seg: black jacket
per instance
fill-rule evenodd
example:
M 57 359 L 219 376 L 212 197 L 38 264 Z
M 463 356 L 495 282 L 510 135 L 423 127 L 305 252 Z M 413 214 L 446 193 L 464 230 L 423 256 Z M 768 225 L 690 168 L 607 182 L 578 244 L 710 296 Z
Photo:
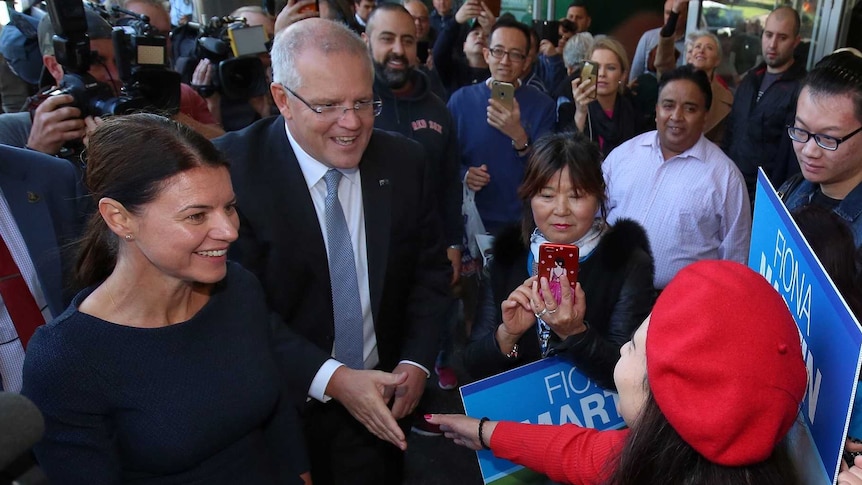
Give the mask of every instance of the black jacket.
M 286 325 L 279 328 L 275 351 L 290 371 L 285 376 L 290 387 L 307 391 L 322 364 L 331 357 L 335 332 L 332 294 L 326 247 L 309 189 L 286 133 L 284 117 L 280 116 L 260 120 L 240 131 L 227 133 L 213 142 L 231 162 L 230 171 L 238 204 L 237 211 L 241 220 L 238 240 L 231 246 L 230 257 L 254 273 L 263 285 L 270 307 Z M 425 154 L 417 143 L 402 136 L 375 129 L 359 164 L 366 233 L 365 243 L 368 265 L 368 283 L 379 357 L 378 369 L 390 371 L 402 360 L 409 360 L 431 368 L 436 354 L 437 329 L 450 298 L 451 266 L 446 258 L 438 218 L 430 197 L 431 187 L 425 173 Z
M 434 66 L 450 95 L 462 87 L 485 81 L 490 77 L 490 70 L 486 68 L 474 68 L 469 66 L 462 50 L 462 45 L 469 32 L 468 28 L 457 23 L 453 16 L 443 20 L 436 40 L 433 46 L 432 51 Z
M 379 76 L 375 77 L 374 92 L 383 102 L 382 112 L 375 120 L 375 128 L 396 132 L 417 141 L 426 150 L 428 174 L 432 183 L 437 210 L 443 222 L 444 235 L 447 245 L 462 245 L 464 226 L 461 213 L 463 191 L 459 175 L 460 155 L 457 137 L 451 115 L 443 101 L 432 92 L 428 78 L 424 73 L 414 70 L 412 76 L 413 92 L 405 96 L 396 96 Z
M 578 279 L 586 295 L 586 313 L 587 331 L 561 341 L 552 332 L 551 339 L 552 352 L 572 361 L 582 372 L 606 389 L 614 389 L 613 370 L 620 355 L 619 350 L 651 311 L 655 298 L 653 283 L 654 264 L 645 230 L 635 221 L 621 219 L 605 234 L 591 256 L 579 265 Z M 540 359 L 541 351 L 537 334 L 529 329 L 519 340 L 519 356 L 511 360 L 501 352 L 495 339 L 496 328 L 503 322 L 500 305 L 528 276 L 527 262 L 529 250 L 520 239 L 520 228 L 512 227 L 501 232 L 494 243 L 494 259 L 490 266 L 490 282 L 484 286 L 470 341 L 464 352 L 465 367 L 474 378 L 483 378 Z
M 756 101 L 761 82 L 766 72 L 766 65 L 762 64 L 751 69 L 739 85 L 735 94 L 731 113 L 726 119 L 726 129 L 721 149 L 735 162 L 744 177 L 751 201 L 753 204 L 758 165 L 762 167 L 774 186 L 778 187 L 790 176 L 798 172 L 798 166 L 791 142 L 786 132 L 786 125 L 794 123 L 797 98 L 800 90 L 800 82 L 806 73 L 804 65 L 798 61 L 793 63 L 789 69 L 764 92 L 759 102 Z

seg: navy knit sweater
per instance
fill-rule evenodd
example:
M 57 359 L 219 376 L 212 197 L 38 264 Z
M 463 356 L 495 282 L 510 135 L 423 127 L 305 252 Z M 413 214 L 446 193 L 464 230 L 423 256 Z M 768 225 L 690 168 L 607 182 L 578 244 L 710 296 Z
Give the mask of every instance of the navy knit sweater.
M 38 330 L 28 345 L 22 393 L 34 401 L 46 418 L 45 438 L 34 448 L 39 463 L 54 484 L 111 484 L 116 483 L 161 484 L 197 483 L 216 484 L 241 483 L 266 484 L 299 483 L 299 473 L 308 469 L 296 413 L 283 388 L 283 379 L 270 348 L 270 317 L 260 285 L 252 275 L 239 266 L 229 262 L 227 277 L 215 287 L 209 301 L 193 318 L 185 322 L 161 328 L 137 328 L 110 323 L 76 310 L 94 288 L 79 293 L 65 313 Z

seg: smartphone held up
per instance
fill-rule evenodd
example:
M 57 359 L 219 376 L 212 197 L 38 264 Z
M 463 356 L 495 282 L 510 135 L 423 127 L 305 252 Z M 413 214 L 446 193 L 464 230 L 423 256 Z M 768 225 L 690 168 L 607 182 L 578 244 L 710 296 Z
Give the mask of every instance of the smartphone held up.
M 596 86 L 599 67 L 598 64 L 592 61 L 584 61 L 583 65 L 581 69 L 580 78 L 582 86 L 586 80 L 590 80 L 591 86 Z M 597 92 L 594 88 L 589 97 L 594 100 L 597 96 Z
M 543 243 L 539 247 L 538 276 L 547 278 L 549 285 L 551 291 L 557 304 L 561 303 L 562 295 L 561 276 L 565 275 L 572 290 L 574 296 L 574 290 L 577 283 L 578 274 L 579 250 L 578 246 L 566 244 Z
M 498 100 L 502 104 L 511 110 L 513 107 L 514 93 L 515 89 L 512 83 L 497 81 L 496 80 L 491 82 L 491 89 L 492 99 Z

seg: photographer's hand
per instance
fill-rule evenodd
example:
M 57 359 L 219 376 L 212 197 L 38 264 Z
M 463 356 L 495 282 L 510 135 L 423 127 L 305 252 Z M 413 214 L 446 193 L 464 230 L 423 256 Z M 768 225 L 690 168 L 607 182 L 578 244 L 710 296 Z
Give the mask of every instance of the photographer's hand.
M 83 138 L 83 142 L 85 146 L 88 146 L 89 141 L 89 137 L 104 121 L 101 117 L 95 116 L 88 116 L 84 118 L 85 126 L 85 134 Z
M 75 99 L 70 95 L 58 95 L 49 97 L 38 106 L 33 114 L 33 120 L 27 143 L 28 148 L 55 156 L 66 142 L 84 138 L 86 127 L 85 122 L 81 117 L 81 111 L 77 108 L 69 106 Z
M 204 99 L 210 112 L 217 123 L 221 126 L 220 93 L 212 88 L 212 79 L 215 72 L 215 67 L 209 59 L 204 58 L 200 60 L 193 73 L 191 81 L 191 85 Z M 205 91 L 209 96 L 203 96 Z

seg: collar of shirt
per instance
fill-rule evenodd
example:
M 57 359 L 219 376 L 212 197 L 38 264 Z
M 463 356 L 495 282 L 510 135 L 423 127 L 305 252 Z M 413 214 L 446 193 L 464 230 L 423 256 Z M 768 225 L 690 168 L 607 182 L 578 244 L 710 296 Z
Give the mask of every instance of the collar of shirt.
M 285 122 L 285 129 L 287 137 L 296 157 L 303 175 L 310 190 L 320 182 L 330 167 L 312 157 L 301 147 L 292 135 Z M 344 179 L 348 180 L 351 184 L 355 184 L 359 183 L 358 175 L 359 171 L 358 167 L 353 169 L 338 169 L 342 174 Z
M 493 77 L 490 77 L 486 79 L 485 84 L 490 90 L 492 83 L 493 82 L 495 81 Z M 520 88 L 523 84 L 520 78 L 515 80 L 517 81 L 513 83 L 516 90 Z
M 653 137 L 645 137 L 641 142 L 642 146 L 649 146 L 655 152 L 661 161 L 670 161 L 679 158 L 693 158 L 699 161 L 707 162 L 706 147 L 703 143 L 709 143 L 702 133 L 696 143 L 691 147 L 683 152 L 665 160 L 662 154 L 660 140 L 658 131 L 655 131 Z

